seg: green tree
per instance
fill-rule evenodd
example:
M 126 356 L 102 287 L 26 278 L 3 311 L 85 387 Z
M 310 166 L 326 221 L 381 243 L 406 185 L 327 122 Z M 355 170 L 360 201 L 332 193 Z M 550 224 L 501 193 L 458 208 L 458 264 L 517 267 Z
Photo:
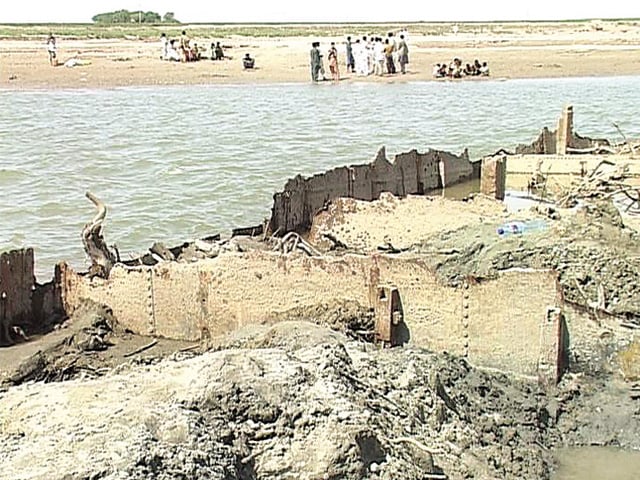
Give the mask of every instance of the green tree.
M 91 19 L 96 23 L 130 23 L 131 19 L 131 13 L 126 10 L 119 10 L 117 11 L 97 14 Z
M 146 12 L 138 11 L 131 12 L 127 10 L 118 10 L 116 11 L 97 14 L 92 19 L 94 23 L 111 24 L 115 23 L 118 24 L 141 23 L 162 23 L 162 17 L 158 13 L 150 11 Z M 178 23 L 171 12 L 172 23 Z
M 173 12 L 166 12 L 164 16 L 163 17 L 163 22 L 166 23 L 180 23 L 175 17 L 175 13 Z

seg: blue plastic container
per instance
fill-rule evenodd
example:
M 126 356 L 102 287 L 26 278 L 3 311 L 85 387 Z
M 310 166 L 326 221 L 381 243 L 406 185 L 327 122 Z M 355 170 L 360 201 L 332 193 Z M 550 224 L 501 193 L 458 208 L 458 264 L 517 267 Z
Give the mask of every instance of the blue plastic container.
M 497 229 L 498 236 L 504 237 L 512 235 L 518 235 L 531 232 L 541 231 L 548 228 L 547 222 L 542 219 L 534 219 L 536 220 L 522 221 L 513 221 L 500 225 Z

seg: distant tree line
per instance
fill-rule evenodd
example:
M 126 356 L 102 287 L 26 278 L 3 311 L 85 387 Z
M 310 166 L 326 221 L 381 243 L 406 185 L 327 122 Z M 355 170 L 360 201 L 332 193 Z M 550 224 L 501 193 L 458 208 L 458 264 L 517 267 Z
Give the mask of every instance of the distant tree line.
M 92 22 L 103 24 L 120 24 L 143 23 L 151 24 L 166 23 L 180 23 L 175 17 L 173 12 L 167 12 L 162 16 L 155 12 L 147 11 L 149 12 L 137 11 L 119 10 L 117 11 L 98 14 L 92 17 Z

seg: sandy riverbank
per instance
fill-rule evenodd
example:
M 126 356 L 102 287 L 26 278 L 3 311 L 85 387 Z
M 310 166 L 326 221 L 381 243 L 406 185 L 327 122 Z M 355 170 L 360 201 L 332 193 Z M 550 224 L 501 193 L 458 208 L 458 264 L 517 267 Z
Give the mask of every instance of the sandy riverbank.
M 58 36 L 59 58 L 62 62 L 80 52 L 80 58 L 89 61 L 90 65 L 75 68 L 51 67 L 48 63 L 45 40 L 29 36 L 24 41 L 19 34 L 0 40 L 0 87 L 8 89 L 113 87 L 124 86 L 301 82 L 309 82 L 308 51 L 312 40 L 321 39 L 323 51 L 327 50 L 330 40 L 341 44 L 340 60 L 345 82 L 362 81 L 384 82 L 432 80 L 432 65 L 460 56 L 464 63 L 477 58 L 490 64 L 492 78 L 520 78 L 640 75 L 640 22 L 597 22 L 490 24 L 490 26 L 460 28 L 456 34 L 454 28 L 440 25 L 432 34 L 422 26 L 409 26 L 410 65 L 408 75 L 361 78 L 344 72 L 344 36 L 334 36 L 335 27 L 326 26 L 327 36 L 315 37 L 288 36 L 287 27 L 282 27 L 283 37 L 252 37 L 230 34 L 215 38 L 215 28 L 192 38 L 201 46 L 209 46 L 213 40 L 221 40 L 230 59 L 216 62 L 209 60 L 184 64 L 161 61 L 158 38 L 96 39 Z M 381 25 L 371 26 L 356 25 L 352 28 L 354 36 L 369 32 L 380 34 L 389 28 Z M 247 52 L 256 58 L 256 70 L 243 71 L 241 57 Z M 169 31 L 170 37 L 176 37 L 179 32 Z

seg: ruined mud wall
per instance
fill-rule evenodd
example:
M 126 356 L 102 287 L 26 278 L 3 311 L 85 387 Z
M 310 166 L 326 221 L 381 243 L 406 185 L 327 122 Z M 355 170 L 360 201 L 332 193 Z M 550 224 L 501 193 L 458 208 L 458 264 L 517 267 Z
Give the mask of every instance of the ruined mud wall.
M 70 313 L 81 304 L 83 297 L 107 304 L 123 326 L 135 332 L 195 341 L 212 336 L 222 335 L 247 324 L 285 320 L 289 311 L 292 319 L 302 306 L 308 311 L 332 302 L 348 302 L 367 308 L 375 308 L 381 284 L 397 287 L 404 328 L 403 340 L 437 351 L 447 351 L 467 357 L 473 364 L 505 370 L 528 376 L 537 376 L 541 352 L 558 349 L 547 340 L 541 344 L 541 326 L 546 319 L 547 309 L 560 306 L 556 277 L 548 271 L 509 271 L 497 278 L 480 281 L 473 279 L 458 288 L 439 284 L 435 275 L 419 258 L 395 258 L 386 256 L 288 257 L 268 252 L 253 251 L 243 254 L 229 254 L 191 264 L 166 263 L 154 267 L 129 270 L 116 266 L 109 280 L 89 280 L 66 268 L 64 296 L 65 305 Z
M 365 200 L 377 199 L 381 192 L 390 192 L 398 196 L 405 196 L 409 194 L 420 194 L 457 183 L 474 175 L 474 169 L 468 158 L 466 151 L 460 156 L 433 150 L 421 154 L 414 150 L 396 155 L 392 163 L 388 160 L 383 146 L 373 161 L 368 164 L 336 168 L 308 178 L 298 176 L 288 181 L 283 191 L 275 194 L 270 223 L 271 232 L 304 231 L 310 227 L 313 216 L 325 206 L 330 200 L 341 197 L 347 197 Z
M 551 131 L 545 126 L 539 136 L 530 145 L 518 145 L 516 148 L 516 154 L 542 154 L 546 155 L 551 154 L 566 155 L 570 149 L 588 149 L 597 146 L 609 146 L 609 141 L 605 139 L 594 139 L 581 136 L 574 132 L 573 127 L 573 106 L 566 106 L 558 121 L 558 126 L 556 130 Z
M 0 254 L 0 345 L 12 344 L 13 334 L 11 327 L 15 325 L 23 327 L 32 322 L 32 308 L 31 295 L 35 286 L 34 267 L 34 256 L 33 249 L 14 250 Z
M 577 178 L 586 176 L 604 161 L 613 163 L 600 168 L 600 172 L 615 171 L 617 167 L 625 165 L 627 180 L 631 185 L 640 185 L 640 163 L 631 161 L 628 156 L 613 154 L 584 154 L 582 155 L 512 155 L 507 157 L 506 164 L 506 188 L 525 190 L 533 174 L 539 170 L 543 175 L 553 179 L 553 186 L 567 186 Z
M 523 144 L 516 146 L 515 154 L 541 154 L 550 155 L 561 154 L 558 150 L 558 137 L 557 130 L 551 131 L 545 126 L 539 136 L 529 145 Z M 610 145 L 607 139 L 593 139 L 586 137 L 582 137 L 572 131 L 568 142 L 565 148 L 582 149 L 587 149 L 597 146 L 601 146 Z

